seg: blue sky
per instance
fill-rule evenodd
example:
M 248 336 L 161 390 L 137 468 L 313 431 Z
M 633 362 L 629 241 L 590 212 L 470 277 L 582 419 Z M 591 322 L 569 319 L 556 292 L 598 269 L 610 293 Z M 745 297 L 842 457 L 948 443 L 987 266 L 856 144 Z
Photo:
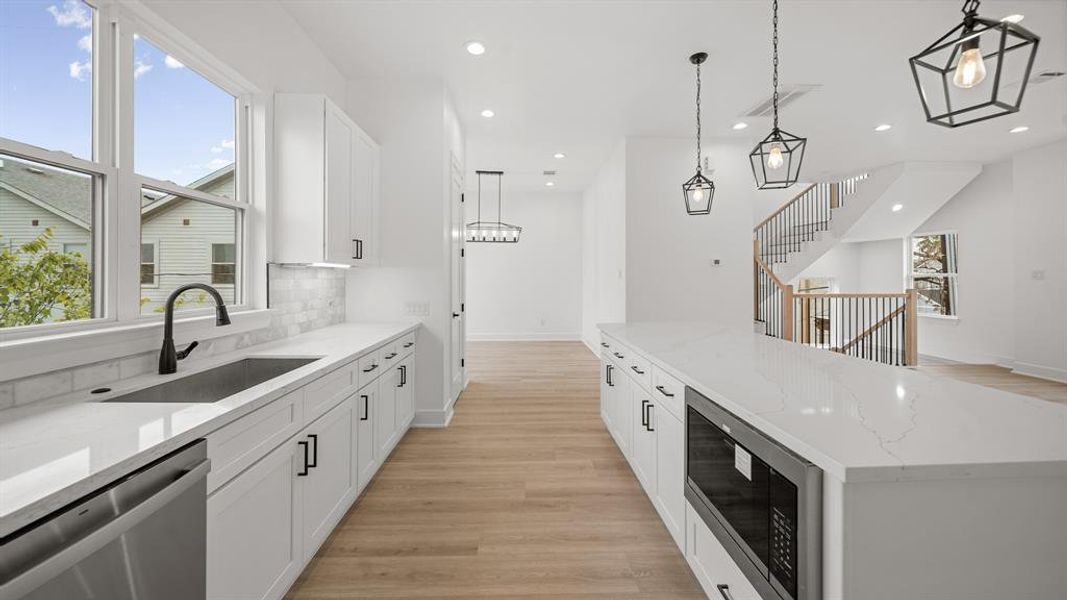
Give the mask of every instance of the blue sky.
M 89 159 L 91 151 L 91 8 L 79 0 L 0 0 L 0 136 Z M 135 170 L 141 174 L 185 185 L 233 161 L 235 107 L 233 98 L 139 35 L 134 44 L 135 93 Z

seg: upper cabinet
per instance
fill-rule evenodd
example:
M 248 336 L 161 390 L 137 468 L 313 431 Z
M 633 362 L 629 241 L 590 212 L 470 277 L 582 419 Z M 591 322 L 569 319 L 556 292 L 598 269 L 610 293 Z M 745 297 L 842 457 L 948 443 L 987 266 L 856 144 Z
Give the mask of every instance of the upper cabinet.
M 302 94 L 275 94 L 275 132 L 274 263 L 328 263 L 358 266 L 377 264 L 378 251 L 379 179 L 380 147 L 339 108 L 322 95 Z

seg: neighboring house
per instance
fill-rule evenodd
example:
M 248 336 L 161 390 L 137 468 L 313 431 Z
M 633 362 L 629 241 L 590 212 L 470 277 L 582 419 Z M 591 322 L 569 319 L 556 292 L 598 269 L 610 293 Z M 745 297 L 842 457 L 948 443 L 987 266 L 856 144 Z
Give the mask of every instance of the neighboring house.
M 194 282 L 208 283 L 217 288 L 227 303 L 235 303 L 236 219 L 233 210 L 181 197 L 145 190 L 141 204 L 142 239 L 141 252 L 141 286 L 142 312 L 159 311 L 171 291 L 181 285 Z M 58 252 L 78 252 L 89 258 L 91 243 L 92 199 L 90 178 L 64 171 L 39 168 L 34 164 L 6 157 L 0 160 L 0 244 L 19 245 L 37 238 L 50 228 L 53 234 L 48 249 Z M 234 190 L 234 172 L 232 164 L 192 183 L 189 187 L 217 195 L 232 197 Z M 193 306 L 206 299 L 192 291 L 185 298 L 186 306 Z

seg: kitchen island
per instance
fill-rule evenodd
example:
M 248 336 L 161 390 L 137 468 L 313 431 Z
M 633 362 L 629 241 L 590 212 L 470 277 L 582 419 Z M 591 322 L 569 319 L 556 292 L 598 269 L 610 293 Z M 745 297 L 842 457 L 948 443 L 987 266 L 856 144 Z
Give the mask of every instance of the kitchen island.
M 928 598 L 942 600 L 985 598 L 1061 598 L 1067 591 L 1067 559 L 1061 550 L 1067 546 L 1067 407 L 907 369 L 876 364 L 743 331 L 696 323 L 601 324 L 603 366 L 617 378 L 625 371 L 634 390 L 648 389 L 647 403 L 667 403 L 662 385 L 692 388 L 768 438 L 822 469 L 821 597 L 831 599 Z M 685 481 L 650 477 L 641 456 L 638 432 L 648 430 L 649 415 L 621 412 L 610 403 L 601 409 L 617 441 L 635 468 L 663 516 L 670 501 Z M 715 573 L 705 572 L 691 554 L 695 511 L 688 505 L 685 526 L 687 558 L 709 593 L 715 592 Z M 685 444 L 660 441 L 661 450 Z M 657 425 L 659 437 L 671 430 Z

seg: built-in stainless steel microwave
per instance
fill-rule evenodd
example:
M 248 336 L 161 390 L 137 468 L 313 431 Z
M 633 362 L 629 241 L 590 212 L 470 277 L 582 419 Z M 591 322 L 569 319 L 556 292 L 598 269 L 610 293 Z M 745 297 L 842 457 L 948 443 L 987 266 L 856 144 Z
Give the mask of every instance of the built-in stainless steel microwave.
M 745 423 L 709 399 L 687 387 L 686 392 L 686 498 L 765 600 L 814 600 L 822 598 L 821 583 L 822 471 Z

